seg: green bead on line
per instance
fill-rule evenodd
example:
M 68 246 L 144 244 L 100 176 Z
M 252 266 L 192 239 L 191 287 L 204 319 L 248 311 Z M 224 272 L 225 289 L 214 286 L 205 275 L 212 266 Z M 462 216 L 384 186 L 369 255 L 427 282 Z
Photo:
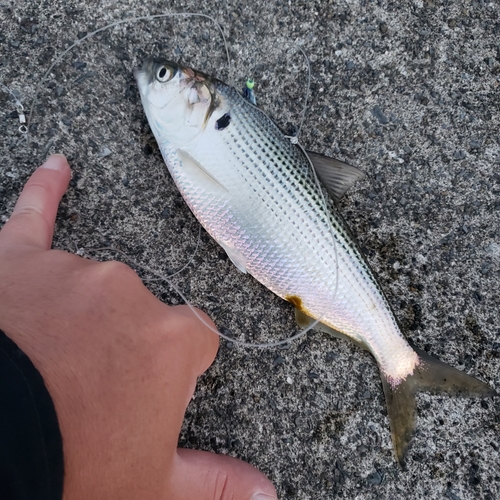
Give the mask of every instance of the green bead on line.
M 255 84 L 254 80 L 252 79 L 248 79 L 246 82 L 246 87 L 250 90 L 252 90 Z

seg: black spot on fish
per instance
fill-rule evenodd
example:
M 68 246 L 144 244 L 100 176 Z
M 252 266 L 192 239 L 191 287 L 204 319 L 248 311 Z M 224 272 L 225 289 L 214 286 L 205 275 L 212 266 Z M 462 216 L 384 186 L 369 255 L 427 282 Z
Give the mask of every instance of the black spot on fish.
M 229 113 L 225 113 L 224 115 L 217 120 L 215 126 L 216 130 L 223 130 L 230 124 L 231 118 L 230 114 Z

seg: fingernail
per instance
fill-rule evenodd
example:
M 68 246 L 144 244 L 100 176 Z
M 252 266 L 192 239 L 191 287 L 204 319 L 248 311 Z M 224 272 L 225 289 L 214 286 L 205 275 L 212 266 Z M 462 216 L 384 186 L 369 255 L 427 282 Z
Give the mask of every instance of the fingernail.
M 251 500 L 276 500 L 278 499 L 274 496 L 270 496 L 266 494 L 261 493 L 257 493 L 252 496 Z
M 53 154 L 55 155 L 51 155 L 41 167 L 42 168 L 50 169 L 55 170 L 63 170 L 65 167 L 67 162 L 65 157 L 63 156 L 65 155 L 57 154 Z

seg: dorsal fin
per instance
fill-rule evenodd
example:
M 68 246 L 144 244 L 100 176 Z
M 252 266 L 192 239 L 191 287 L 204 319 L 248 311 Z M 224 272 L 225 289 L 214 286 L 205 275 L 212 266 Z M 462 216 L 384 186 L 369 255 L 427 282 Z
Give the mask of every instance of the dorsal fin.
M 307 154 L 313 166 L 316 173 L 332 198 L 335 202 L 339 202 L 342 197 L 349 188 L 358 180 L 366 176 L 361 170 L 339 160 L 316 153 L 307 151 Z

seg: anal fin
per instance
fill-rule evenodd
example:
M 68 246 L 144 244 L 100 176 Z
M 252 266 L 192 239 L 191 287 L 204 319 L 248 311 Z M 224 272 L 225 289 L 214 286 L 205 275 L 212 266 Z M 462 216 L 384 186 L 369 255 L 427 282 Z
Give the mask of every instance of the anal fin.
M 324 324 L 324 323 L 319 322 L 314 326 L 314 330 L 329 334 L 329 335 L 342 340 L 346 340 L 352 342 L 365 350 L 369 350 L 366 344 L 344 334 Z M 299 327 L 303 328 L 307 328 L 316 321 L 297 308 L 295 308 L 295 320 Z

